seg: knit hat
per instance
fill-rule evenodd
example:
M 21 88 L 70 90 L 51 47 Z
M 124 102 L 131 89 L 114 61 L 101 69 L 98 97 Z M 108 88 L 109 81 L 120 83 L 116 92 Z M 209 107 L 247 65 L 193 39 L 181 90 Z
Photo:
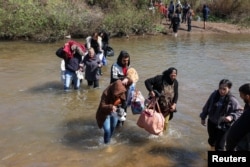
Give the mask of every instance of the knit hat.
M 134 83 L 136 83 L 139 79 L 139 77 L 137 71 L 133 68 L 129 68 L 127 71 L 127 78 L 128 78 Z

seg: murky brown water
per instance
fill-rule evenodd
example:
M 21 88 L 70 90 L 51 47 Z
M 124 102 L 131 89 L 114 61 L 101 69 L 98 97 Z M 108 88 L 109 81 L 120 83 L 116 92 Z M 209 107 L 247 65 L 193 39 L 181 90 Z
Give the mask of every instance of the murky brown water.
M 56 49 L 63 45 L 65 41 L 49 44 L 40 44 L 24 42 L 0 42 L 0 99 L 0 135 L 0 167 L 83 167 L 87 166 L 94 167 L 201 167 L 207 166 L 206 156 L 207 144 L 207 133 L 205 128 L 200 125 L 200 120 L 198 116 L 204 104 L 211 92 L 215 89 L 222 78 L 227 78 L 233 81 L 232 91 L 241 102 L 238 93 L 238 87 L 245 82 L 250 82 L 249 71 L 250 35 L 207 35 L 199 34 L 197 35 L 187 35 L 176 38 L 170 36 L 127 39 L 111 39 L 111 45 L 115 51 L 115 57 L 108 57 L 109 65 L 103 68 L 104 74 L 100 81 L 101 89 L 89 89 L 84 80 L 80 91 L 75 91 L 64 93 L 59 71 L 60 59 L 55 56 Z M 131 65 L 136 68 L 140 76 L 137 86 L 145 95 L 147 94 L 144 84 L 144 80 L 155 75 L 172 66 L 178 69 L 179 92 L 178 111 L 171 122 L 168 134 L 159 138 L 150 138 L 148 133 L 136 126 L 137 115 L 133 115 L 129 112 L 125 127 L 114 135 L 112 144 L 108 147 L 102 145 L 102 131 L 97 128 L 95 114 L 102 91 L 109 83 L 110 66 L 116 59 L 119 51 L 124 49 L 130 53 L 132 61 Z M 77 40 L 83 43 L 84 40 Z

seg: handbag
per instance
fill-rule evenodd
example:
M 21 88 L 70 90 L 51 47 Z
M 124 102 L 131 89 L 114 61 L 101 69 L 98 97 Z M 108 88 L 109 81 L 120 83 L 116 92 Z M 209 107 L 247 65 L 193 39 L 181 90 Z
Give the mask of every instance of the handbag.
M 141 113 L 144 109 L 144 103 L 145 99 L 141 92 L 142 91 L 136 90 L 133 95 L 131 102 L 131 110 L 133 114 L 141 114 Z
M 165 119 L 161 113 L 157 98 L 153 97 L 155 98 L 152 98 L 150 103 L 147 108 L 143 110 L 143 111 L 139 117 L 137 121 L 137 125 L 141 128 L 143 128 L 148 132 L 155 135 L 159 135 L 164 129 L 164 125 Z M 157 110 L 156 108 L 157 106 Z
M 77 78 L 81 80 L 82 79 L 84 79 L 84 72 L 83 72 L 79 70 L 78 70 L 75 72 L 77 76 Z

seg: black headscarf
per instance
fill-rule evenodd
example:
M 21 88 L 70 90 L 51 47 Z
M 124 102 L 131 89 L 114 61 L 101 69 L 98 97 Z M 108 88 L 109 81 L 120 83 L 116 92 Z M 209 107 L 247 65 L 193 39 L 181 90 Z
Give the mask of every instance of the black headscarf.
M 176 75 L 177 73 L 177 69 L 173 67 L 170 67 L 170 68 L 164 71 L 163 74 L 163 82 L 165 82 L 170 85 L 172 85 L 174 82 L 175 81 L 170 78 L 170 73 L 171 75 L 173 71 L 176 71 Z

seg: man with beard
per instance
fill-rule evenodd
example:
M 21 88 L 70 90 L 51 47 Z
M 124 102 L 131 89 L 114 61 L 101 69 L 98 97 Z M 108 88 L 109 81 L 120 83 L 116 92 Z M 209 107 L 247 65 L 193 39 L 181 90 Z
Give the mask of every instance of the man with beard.
M 111 66 L 111 77 L 110 84 L 111 84 L 118 80 L 121 80 L 123 85 L 126 86 L 128 83 L 128 79 L 126 78 L 128 69 L 130 65 L 130 56 L 128 52 L 123 50 L 122 50 L 119 55 L 116 62 Z M 119 121 L 118 120 L 117 127 L 119 127 L 123 126 L 124 122 L 125 121 Z M 126 113 L 126 111 L 127 105 L 123 105 L 123 107 Z M 133 87 L 133 83 L 128 89 L 129 92 L 131 86 L 132 87 Z
M 122 50 L 119 55 L 117 59 L 117 62 L 112 65 L 111 68 L 111 78 L 110 83 L 112 83 L 116 81 L 117 80 L 122 80 L 124 85 L 128 82 L 126 78 L 125 79 L 130 63 L 130 56 L 128 52 Z
M 239 88 L 240 97 L 242 98 L 245 103 L 245 105 L 243 113 L 240 117 L 232 126 L 228 134 L 226 143 L 227 143 L 226 147 L 227 151 L 234 151 L 232 150 L 241 151 L 249 151 L 250 149 L 249 150 L 250 139 L 249 141 L 250 131 L 250 83 L 246 83 Z

